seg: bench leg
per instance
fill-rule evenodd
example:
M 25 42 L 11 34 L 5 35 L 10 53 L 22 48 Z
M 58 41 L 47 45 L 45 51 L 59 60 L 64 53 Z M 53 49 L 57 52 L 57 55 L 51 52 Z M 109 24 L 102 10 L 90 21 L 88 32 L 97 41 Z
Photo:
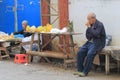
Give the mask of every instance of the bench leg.
M 1 58 L 2 54 L 1 56 L 1 50 L 0 52 L 0 60 L 2 60 L 2 56 Z
M 120 71 L 120 61 L 117 61 L 118 70 L 118 74 Z
M 109 57 L 110 59 L 109 55 L 105 55 L 106 59 L 105 60 L 105 67 L 106 75 L 108 75 L 110 71 L 110 61 Z

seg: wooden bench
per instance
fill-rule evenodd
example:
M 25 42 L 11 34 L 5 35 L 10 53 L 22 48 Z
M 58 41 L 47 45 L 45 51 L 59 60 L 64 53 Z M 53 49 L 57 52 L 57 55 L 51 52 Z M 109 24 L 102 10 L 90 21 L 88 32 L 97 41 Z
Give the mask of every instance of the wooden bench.
M 120 50 L 120 46 L 107 46 L 98 54 L 101 55 L 105 55 L 105 70 L 106 74 L 109 74 L 110 72 L 110 59 L 111 53 L 115 51 Z
M 9 54 L 6 48 L 2 47 L 0 47 L 0 60 L 2 60 L 4 58 L 10 58 Z M 4 51 L 5 53 L 3 56 L 1 51 Z

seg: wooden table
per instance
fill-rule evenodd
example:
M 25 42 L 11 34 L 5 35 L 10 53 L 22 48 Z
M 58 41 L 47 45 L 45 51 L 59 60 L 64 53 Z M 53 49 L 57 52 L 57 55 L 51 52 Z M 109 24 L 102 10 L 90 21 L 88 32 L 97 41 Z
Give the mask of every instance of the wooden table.
M 74 56 L 75 54 L 75 50 L 74 49 L 75 45 L 73 39 L 73 35 L 80 35 L 83 33 L 78 33 L 70 32 L 72 33 L 66 32 L 68 33 L 58 33 L 60 34 L 54 33 L 38 33 L 38 51 L 32 51 L 32 48 L 33 46 L 35 33 L 32 34 L 32 36 L 30 44 L 30 49 L 27 53 L 29 56 L 29 62 L 31 62 L 31 56 L 36 56 L 34 55 L 38 56 L 43 57 L 47 60 L 46 61 L 50 62 L 47 57 L 57 58 L 62 59 L 64 59 L 64 64 L 68 64 L 74 62 L 75 62 Z M 59 37 L 62 36 L 63 38 L 63 44 L 58 44 L 59 48 L 62 52 L 58 52 L 48 51 L 43 51 L 43 49 L 57 37 Z M 41 46 L 40 42 L 41 44 L 41 38 L 43 38 L 39 36 L 43 36 L 41 35 L 50 35 L 51 37 L 44 45 L 42 44 Z M 69 36 L 69 43 L 71 44 L 66 44 L 66 38 L 64 37 Z M 67 52 L 67 48 L 69 47 L 71 51 L 70 52 L 70 53 Z
M 21 40 L 19 39 L 11 39 L 13 40 L 0 41 L 0 45 L 1 43 L 0 48 L 0 60 L 2 60 L 4 58 L 10 58 L 9 53 L 7 49 L 7 47 L 11 47 L 10 45 L 6 47 L 6 46 L 1 45 L 4 43 L 9 43 L 14 41 L 15 42 L 21 42 Z M 1 52 L 2 51 L 6 52 L 5 53 L 3 56 Z

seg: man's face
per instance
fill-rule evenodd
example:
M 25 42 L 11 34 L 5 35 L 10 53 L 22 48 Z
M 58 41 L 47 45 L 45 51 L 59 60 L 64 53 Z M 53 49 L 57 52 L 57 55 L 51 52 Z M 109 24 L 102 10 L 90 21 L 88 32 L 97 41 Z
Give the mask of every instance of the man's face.
M 26 29 L 27 25 L 27 23 L 22 23 L 22 28 L 25 29 Z
M 89 23 L 91 24 L 95 23 L 96 19 L 90 16 L 87 17 Z

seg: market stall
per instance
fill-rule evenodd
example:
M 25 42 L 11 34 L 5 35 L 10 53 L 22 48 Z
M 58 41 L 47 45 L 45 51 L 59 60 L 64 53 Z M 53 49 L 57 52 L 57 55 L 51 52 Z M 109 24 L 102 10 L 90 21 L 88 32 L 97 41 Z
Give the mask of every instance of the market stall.
M 21 44 L 21 39 L 15 39 L 13 34 L 9 35 L 3 32 L 0 32 L 0 59 L 2 60 L 4 58 L 10 58 L 10 55 L 9 50 L 13 49 L 12 48 L 17 46 Z M 13 43 L 14 43 L 14 46 L 10 44 Z
M 76 61 L 75 58 L 75 51 L 74 47 L 76 46 L 75 42 L 74 44 L 73 35 L 80 35 L 83 33 L 77 33 L 68 31 L 68 27 L 67 29 L 66 27 L 60 30 L 60 29 L 55 28 L 54 29 L 52 25 L 48 24 L 45 26 L 39 26 L 37 29 L 35 26 L 29 27 L 29 25 L 26 29 L 27 32 L 32 33 L 30 45 L 30 47 L 29 51 L 27 51 L 28 56 L 29 54 L 29 63 L 31 60 L 31 56 L 39 56 L 43 58 L 48 62 L 50 62 L 50 59 L 49 61 L 48 57 L 62 59 L 64 60 L 64 64 L 67 64 L 72 63 Z M 60 52 L 57 52 L 45 50 L 43 49 L 50 44 L 57 36 L 59 38 L 56 40 L 59 40 L 62 35 L 62 42 L 63 40 L 62 44 L 57 43 L 59 44 L 57 45 L 60 50 Z M 38 43 L 37 41 L 38 47 L 38 51 L 32 51 L 33 45 L 35 38 L 34 40 L 36 33 L 38 37 L 37 39 Z M 45 35 L 50 36 L 50 40 L 49 38 L 46 43 L 43 44 L 42 41 L 43 41 L 42 38 L 43 40 L 43 35 Z M 69 44 L 65 42 L 68 40 Z M 68 37 L 69 37 L 69 39 L 65 38 Z M 68 51 L 69 49 L 69 53 Z
M 58 33 L 60 34 L 54 33 L 38 33 L 38 44 L 39 48 L 38 46 L 38 51 L 32 51 L 33 44 L 34 40 L 34 37 L 35 33 L 32 34 L 31 42 L 30 46 L 30 50 L 28 51 L 27 52 L 28 56 L 29 54 L 29 61 L 31 61 L 31 55 L 34 56 L 39 56 L 44 58 L 49 62 L 50 62 L 48 58 L 47 57 L 57 58 L 62 59 L 64 59 L 64 63 L 66 64 L 69 63 L 67 64 L 75 62 L 75 48 L 74 50 L 75 45 L 73 39 L 73 35 L 80 35 L 83 33 L 78 33 L 70 32 L 72 33 L 67 32 L 65 33 Z M 46 51 L 43 50 L 44 48 L 45 47 L 57 37 L 60 37 L 61 36 L 65 37 L 62 39 L 64 39 L 63 42 L 64 40 L 63 44 L 58 44 L 59 49 L 63 51 L 60 52 Z M 43 36 L 41 35 L 51 35 L 51 39 L 48 40 L 44 45 L 40 45 L 40 42 L 42 37 L 39 36 Z M 70 44 L 66 44 L 66 37 L 65 39 L 66 36 L 70 36 Z M 67 48 L 70 47 L 70 53 L 67 52 Z

